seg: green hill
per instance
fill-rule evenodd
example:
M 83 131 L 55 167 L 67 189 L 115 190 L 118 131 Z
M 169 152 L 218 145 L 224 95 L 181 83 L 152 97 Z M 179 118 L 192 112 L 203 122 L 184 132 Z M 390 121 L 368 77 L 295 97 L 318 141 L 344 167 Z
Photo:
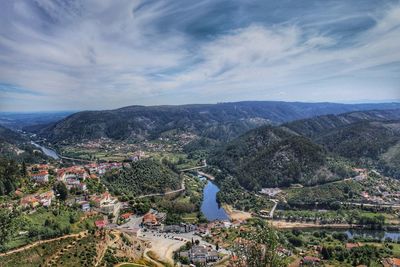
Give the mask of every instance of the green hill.
M 257 190 L 263 187 L 286 186 L 298 183 L 305 185 L 312 185 L 340 179 L 347 176 L 350 172 L 343 163 L 336 159 L 329 157 L 325 149 L 306 138 L 292 133 L 284 128 L 267 126 L 256 129 L 249 132 L 229 143 L 224 147 L 216 151 L 210 159 L 210 163 L 217 165 L 226 172 L 233 175 L 244 188 L 252 190 Z
M 296 121 L 278 126 L 261 127 L 250 131 L 211 153 L 209 162 L 216 165 L 225 172 L 234 176 L 245 189 L 256 190 L 262 187 L 287 186 L 297 183 L 304 185 L 314 185 L 349 177 L 351 173 L 349 165 L 353 163 L 358 166 L 371 166 L 379 169 L 390 175 L 399 176 L 400 134 L 400 109 L 395 110 L 385 110 L 361 111 L 335 115 L 325 115 Z
M 400 109 L 395 109 L 391 110 L 380 110 L 360 111 L 347 113 L 336 115 L 327 115 L 317 116 L 312 118 L 299 120 L 287 123 L 281 126 L 287 128 L 296 133 L 310 138 L 317 138 L 322 135 L 328 133 L 333 130 L 334 131 L 353 124 L 365 122 L 380 121 L 400 120 Z
M 296 134 L 307 136 L 333 154 L 346 158 L 360 165 L 368 166 L 377 168 L 387 174 L 400 178 L 400 162 L 399 158 L 400 154 L 400 109 L 395 110 L 377 111 L 355 112 L 338 115 L 321 116 L 309 119 L 292 122 L 282 126 Z
M 181 180 L 178 174 L 177 174 L 164 165 L 154 160 L 148 159 L 135 162 L 132 163 L 130 167 L 125 167 L 121 170 L 117 170 L 107 173 L 102 179 L 111 192 L 118 195 L 123 195 L 134 196 L 158 193 L 163 193 L 167 191 L 181 189 Z

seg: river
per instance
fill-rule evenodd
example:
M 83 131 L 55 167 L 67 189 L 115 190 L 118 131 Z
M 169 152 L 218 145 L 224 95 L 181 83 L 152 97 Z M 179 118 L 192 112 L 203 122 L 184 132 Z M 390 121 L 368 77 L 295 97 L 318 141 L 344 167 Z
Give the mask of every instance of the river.
M 350 229 L 352 230 L 345 231 L 345 233 L 349 238 L 360 237 L 368 238 L 372 238 L 376 240 L 384 240 L 390 238 L 391 240 L 398 241 L 400 240 L 400 232 L 396 231 L 372 230 L 366 230 Z
M 203 194 L 203 199 L 201 207 L 202 212 L 209 221 L 220 220 L 229 220 L 229 217 L 223 208 L 219 206 L 216 196 L 219 190 L 219 189 L 215 184 L 210 181 L 208 181 L 204 189 Z
M 392 230 L 379 230 L 357 229 L 350 229 L 346 230 L 340 229 L 324 229 L 309 228 L 305 229 L 302 229 L 302 231 L 306 232 L 318 232 L 322 231 L 331 233 L 334 232 L 342 233 L 346 234 L 349 239 L 358 238 L 358 237 L 376 240 L 382 240 L 389 239 L 395 241 L 400 241 L 400 231 Z
M 44 154 L 54 159 L 58 160 L 59 158 L 59 157 L 56 151 L 53 150 L 40 145 L 32 141 L 31 143 L 35 146 L 41 149 Z

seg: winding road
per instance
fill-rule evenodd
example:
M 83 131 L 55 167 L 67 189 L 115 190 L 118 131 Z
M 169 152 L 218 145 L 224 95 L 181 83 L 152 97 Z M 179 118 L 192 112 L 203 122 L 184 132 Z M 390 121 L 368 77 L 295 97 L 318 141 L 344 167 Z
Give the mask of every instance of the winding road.
M 159 196 L 164 196 L 172 194 L 181 192 L 186 190 L 185 184 L 184 181 L 182 181 L 181 188 L 176 190 L 171 191 L 163 193 L 157 193 L 145 195 L 139 196 L 135 198 L 139 199 L 148 197 Z

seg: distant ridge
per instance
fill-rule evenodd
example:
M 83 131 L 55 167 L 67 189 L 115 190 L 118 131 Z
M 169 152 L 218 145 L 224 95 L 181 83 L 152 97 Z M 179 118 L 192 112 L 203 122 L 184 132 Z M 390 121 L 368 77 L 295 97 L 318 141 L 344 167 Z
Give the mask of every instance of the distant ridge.
M 57 122 L 37 127 L 26 127 L 25 129 L 36 133 L 54 143 L 78 141 L 96 139 L 103 137 L 119 140 L 131 139 L 138 140 L 156 138 L 169 131 L 182 132 L 190 132 L 205 137 L 218 140 L 230 140 L 251 129 L 268 124 L 279 124 L 326 114 L 337 114 L 346 112 L 376 109 L 381 110 L 400 108 L 400 103 L 364 104 L 312 103 L 266 101 L 246 101 L 242 102 L 236 102 L 213 104 L 205 104 L 149 106 L 129 106 L 113 110 L 97 111 L 84 111 L 73 114 Z

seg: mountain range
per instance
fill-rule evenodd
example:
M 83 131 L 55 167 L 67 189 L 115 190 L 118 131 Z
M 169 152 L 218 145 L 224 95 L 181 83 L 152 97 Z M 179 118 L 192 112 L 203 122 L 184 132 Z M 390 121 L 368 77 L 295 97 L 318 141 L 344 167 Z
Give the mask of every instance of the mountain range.
M 274 125 L 315 116 L 329 114 L 336 114 L 353 111 L 376 109 L 382 110 L 400 108 L 400 103 L 367 104 L 306 103 L 292 102 L 252 101 L 254 102 L 243 102 L 171 106 L 130 106 L 114 110 L 96 111 L 84 111 L 73 114 L 59 121 L 45 125 L 24 127 L 29 131 L 34 132 L 54 143 L 67 143 L 102 138 L 108 138 L 118 140 L 139 140 L 156 138 L 163 134 L 171 132 L 190 132 L 200 136 L 218 140 L 230 140 L 242 134 L 251 129 L 268 124 Z
M 131 106 L 115 110 L 78 112 L 59 121 L 44 125 L 38 125 L 25 128 L 47 139 L 54 144 L 66 144 L 105 137 L 121 141 L 151 139 L 170 133 L 189 132 L 200 136 L 186 146 L 187 150 L 194 151 L 207 148 L 210 162 L 235 177 L 242 186 L 251 190 L 273 186 L 288 186 L 292 184 L 314 185 L 342 179 L 352 175 L 351 166 L 372 166 L 388 174 L 400 178 L 400 103 L 370 104 L 302 103 L 294 102 L 254 102 L 218 103 L 216 104 L 172 106 Z M 11 136 L 15 133 L 2 129 L 0 136 Z

